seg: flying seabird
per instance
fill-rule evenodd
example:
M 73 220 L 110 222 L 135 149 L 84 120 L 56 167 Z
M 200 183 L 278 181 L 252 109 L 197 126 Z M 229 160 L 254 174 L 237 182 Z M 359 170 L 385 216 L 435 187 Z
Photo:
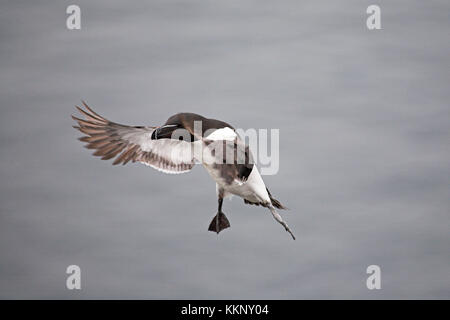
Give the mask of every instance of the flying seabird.
M 101 156 L 102 161 L 114 158 L 113 165 L 140 162 L 165 173 L 173 174 L 189 172 L 196 164 L 202 164 L 216 183 L 216 190 L 218 198 L 218 212 L 209 225 L 208 230 L 218 233 L 231 225 L 222 210 L 223 199 L 228 196 L 235 195 L 241 197 L 246 204 L 257 205 L 268 208 L 276 221 L 280 223 L 295 241 L 293 233 L 275 209 L 286 209 L 278 200 L 274 199 L 265 184 L 253 160 L 253 156 L 248 148 L 232 126 L 220 120 L 210 119 L 194 113 L 179 113 L 172 116 L 162 126 L 132 126 L 124 125 L 110 121 L 96 113 L 83 101 L 84 108 L 75 106 L 84 117 L 83 119 L 71 116 L 79 125 L 74 127 L 86 135 L 78 139 L 86 143 L 85 147 L 89 149 L 95 149 L 94 156 Z

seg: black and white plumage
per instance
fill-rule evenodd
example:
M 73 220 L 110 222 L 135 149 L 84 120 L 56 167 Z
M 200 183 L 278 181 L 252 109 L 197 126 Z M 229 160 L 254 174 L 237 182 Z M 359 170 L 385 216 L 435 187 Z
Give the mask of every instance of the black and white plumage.
M 189 172 L 196 164 L 202 164 L 215 181 L 218 198 L 218 212 L 211 222 L 208 230 L 218 233 L 231 225 L 222 210 L 223 199 L 230 195 L 241 196 L 246 204 L 260 205 L 269 209 L 274 218 L 278 222 L 295 238 L 289 227 L 274 208 L 285 209 L 278 200 L 274 199 L 265 185 L 253 159 L 251 152 L 238 135 L 233 127 L 222 121 L 206 118 L 194 113 L 179 113 L 169 118 L 163 126 L 127 126 L 110 121 L 96 113 L 83 102 L 84 108 L 76 107 L 85 119 L 71 116 L 79 125 L 74 127 L 86 135 L 78 139 L 86 143 L 86 148 L 96 150 L 93 155 L 100 156 L 102 160 L 114 159 L 113 165 L 137 162 L 145 164 L 165 173 L 174 174 Z M 233 154 L 231 161 L 225 155 Z

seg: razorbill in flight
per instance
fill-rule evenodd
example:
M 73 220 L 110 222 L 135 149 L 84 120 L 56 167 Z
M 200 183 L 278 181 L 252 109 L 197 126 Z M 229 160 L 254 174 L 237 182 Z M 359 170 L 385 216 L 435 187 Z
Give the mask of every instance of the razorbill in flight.
M 137 162 L 145 164 L 165 173 L 175 174 L 188 172 L 197 164 L 202 164 L 210 175 L 215 180 L 218 199 L 218 212 L 211 222 L 208 230 L 218 233 L 231 225 L 222 210 L 223 199 L 231 194 L 243 198 L 246 204 L 259 205 L 268 208 L 273 216 L 295 240 L 293 233 L 274 208 L 286 209 L 278 200 L 274 199 L 266 187 L 254 162 L 251 152 L 232 126 L 220 120 L 210 119 L 194 113 L 179 113 L 172 116 L 162 126 L 130 126 L 112 122 L 96 113 L 83 102 L 84 109 L 76 106 L 85 119 L 71 116 L 78 124 L 75 128 L 85 134 L 80 140 L 86 143 L 86 148 L 95 149 L 94 156 L 100 156 L 103 161 L 114 158 L 113 165 Z

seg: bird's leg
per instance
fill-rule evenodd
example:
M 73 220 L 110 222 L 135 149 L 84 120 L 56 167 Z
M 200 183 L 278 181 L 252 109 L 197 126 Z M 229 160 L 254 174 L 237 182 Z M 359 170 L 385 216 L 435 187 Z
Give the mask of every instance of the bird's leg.
M 223 198 L 220 196 L 219 195 L 218 202 L 218 213 L 216 215 L 216 230 L 220 230 L 219 229 L 219 216 L 222 212 Z M 219 231 L 217 231 L 218 234 Z
M 219 192 L 218 203 L 218 211 L 216 215 L 211 222 L 208 229 L 210 231 L 216 232 L 217 234 L 224 229 L 230 227 L 230 224 L 224 213 L 222 211 L 223 198 L 223 194 Z
M 273 206 L 270 206 L 269 208 L 275 220 L 281 224 L 285 229 L 292 237 L 295 241 L 295 237 L 294 235 L 287 224 L 283 221 L 282 217 L 278 214 Z

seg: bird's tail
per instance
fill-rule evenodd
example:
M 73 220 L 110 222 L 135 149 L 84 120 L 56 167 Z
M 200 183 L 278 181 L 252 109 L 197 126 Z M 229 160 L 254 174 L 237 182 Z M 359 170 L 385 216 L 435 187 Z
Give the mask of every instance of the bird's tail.
M 274 198 L 273 198 L 269 190 L 268 189 L 267 187 L 266 189 L 272 204 L 275 208 L 282 209 L 287 209 L 287 207 L 286 207 L 280 203 L 281 202 Z

